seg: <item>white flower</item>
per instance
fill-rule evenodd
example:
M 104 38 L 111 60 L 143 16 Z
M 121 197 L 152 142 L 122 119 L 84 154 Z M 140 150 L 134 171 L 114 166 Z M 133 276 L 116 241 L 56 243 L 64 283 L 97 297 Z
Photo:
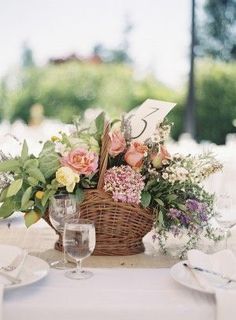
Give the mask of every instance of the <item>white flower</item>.
M 163 179 L 166 180 L 167 180 L 169 176 L 168 177 L 168 173 L 164 172 L 162 175 Z
M 62 167 L 58 169 L 56 173 L 56 179 L 59 184 L 61 184 L 61 186 L 65 186 L 67 191 L 69 192 L 73 192 L 75 186 L 80 180 L 80 176 L 74 172 L 71 168 L 67 167 Z
M 66 156 L 68 152 L 66 145 L 61 143 L 62 142 L 57 141 L 59 142 L 55 142 L 55 151 L 61 155 L 62 156 Z

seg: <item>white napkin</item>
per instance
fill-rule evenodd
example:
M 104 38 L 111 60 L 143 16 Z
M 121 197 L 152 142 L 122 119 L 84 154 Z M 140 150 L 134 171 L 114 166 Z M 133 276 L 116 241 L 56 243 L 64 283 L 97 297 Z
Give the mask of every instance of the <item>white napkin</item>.
M 203 272 L 195 270 L 192 270 L 193 275 L 200 286 L 204 289 L 208 291 L 214 292 L 216 297 L 216 320 L 236 320 L 236 290 L 230 289 L 230 285 L 220 288 L 222 286 L 226 283 L 226 280 L 216 276 Z M 233 253 L 229 250 L 223 250 L 211 255 L 206 254 L 198 250 L 190 250 L 188 253 L 188 262 L 191 267 L 198 267 L 220 273 L 228 277 L 236 279 L 236 258 Z M 236 286 L 233 287 L 236 289 Z
M 16 247 L 12 246 L 10 246 L 0 245 L 0 268 L 9 265 L 19 254 L 21 258 L 20 262 L 17 267 L 17 268 L 11 271 L 5 272 L 8 274 L 14 277 L 19 277 L 20 273 L 22 269 L 27 255 L 26 251 Z M 0 320 L 2 320 L 2 305 L 3 299 L 4 285 L 9 283 L 9 281 L 4 278 L 4 277 L 0 275 Z M 4 272 L 6 271 L 2 271 L 0 272 Z
M 0 267 L 2 266 L 6 266 L 10 263 L 19 255 L 20 255 L 19 258 L 20 261 L 18 263 L 17 268 L 11 271 L 7 271 L 1 270 L 1 272 L 6 273 L 9 275 L 10 275 L 17 278 L 17 276 L 18 278 L 23 267 L 27 254 L 28 253 L 24 250 L 20 250 L 17 254 L 18 255 L 10 255 L 12 256 L 11 259 L 7 259 L 8 263 L 0 263 Z M 10 282 L 5 277 L 0 275 L 0 284 L 7 284 Z M 0 260 L 2 260 L 1 257 Z M 0 252 L 1 254 L 1 249 Z
M 0 284 L 0 320 L 2 320 L 2 309 L 3 295 L 4 285 L 2 284 Z

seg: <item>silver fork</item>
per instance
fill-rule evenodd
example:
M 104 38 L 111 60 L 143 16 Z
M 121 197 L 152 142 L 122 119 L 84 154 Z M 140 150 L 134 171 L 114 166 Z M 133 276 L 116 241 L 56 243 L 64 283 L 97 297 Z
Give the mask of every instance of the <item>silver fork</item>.
M 18 267 L 22 260 L 24 256 L 25 252 L 23 250 L 23 252 L 16 256 L 11 263 L 6 266 L 0 268 L 0 271 L 4 271 L 9 272 L 14 270 Z

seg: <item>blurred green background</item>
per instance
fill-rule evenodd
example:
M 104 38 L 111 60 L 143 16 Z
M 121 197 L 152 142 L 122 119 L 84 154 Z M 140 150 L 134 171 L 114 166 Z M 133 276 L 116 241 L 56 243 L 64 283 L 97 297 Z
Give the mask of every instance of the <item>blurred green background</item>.
M 128 53 L 127 35 L 128 29 L 124 35 L 124 46 L 118 50 L 108 49 L 100 45 L 94 47 L 92 59 L 82 60 L 72 56 L 64 60 L 50 60 L 45 66 L 39 66 L 35 64 L 32 50 L 25 46 L 21 58 L 21 68 L 15 73 L 8 72 L 0 81 L 0 120 L 5 118 L 12 122 L 19 118 L 29 124 L 31 107 L 36 104 L 41 104 L 44 108 L 45 117 L 57 118 L 65 122 L 71 122 L 74 115 L 83 115 L 86 109 L 91 108 L 104 109 L 113 118 L 120 116 L 122 112 L 127 111 L 140 104 L 147 98 L 177 102 L 177 106 L 172 112 L 169 118 L 175 123 L 172 134 L 175 140 L 184 132 L 184 118 L 189 87 L 188 83 L 184 81 L 181 89 L 170 88 L 162 83 L 151 73 L 141 77 L 137 77 L 132 61 Z M 235 0 L 227 1 L 214 1 L 208 0 L 205 4 L 205 11 L 209 18 L 197 30 L 198 36 L 194 43 L 194 88 L 196 131 L 195 137 L 197 141 L 207 140 L 220 144 L 225 143 L 225 138 L 228 133 L 236 133 L 236 95 L 235 30 L 236 4 Z

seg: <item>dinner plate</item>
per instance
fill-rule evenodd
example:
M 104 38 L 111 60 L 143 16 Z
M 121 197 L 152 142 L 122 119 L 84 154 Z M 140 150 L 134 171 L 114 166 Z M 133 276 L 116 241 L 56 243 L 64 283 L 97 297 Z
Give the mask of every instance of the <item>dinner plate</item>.
M 177 282 L 186 287 L 202 292 L 207 293 L 214 294 L 214 290 L 212 287 L 212 290 L 208 289 L 206 289 L 200 286 L 194 277 L 191 271 L 182 264 L 189 262 L 186 259 L 186 261 L 182 261 L 176 264 L 170 269 L 170 273 L 173 279 Z
M 36 282 L 45 277 L 48 273 L 50 268 L 49 267 L 48 263 L 41 259 L 40 258 L 29 255 L 27 255 L 25 259 L 24 263 L 18 277 L 22 280 L 19 284 L 5 284 L 4 287 L 6 289 L 12 289 L 21 287 L 32 284 Z M 3 265 L 7 265 L 7 261 L 8 261 L 10 256 L 15 256 L 20 253 L 22 249 L 19 248 L 15 246 L 5 245 L 0 245 L 1 262 L 5 261 Z

